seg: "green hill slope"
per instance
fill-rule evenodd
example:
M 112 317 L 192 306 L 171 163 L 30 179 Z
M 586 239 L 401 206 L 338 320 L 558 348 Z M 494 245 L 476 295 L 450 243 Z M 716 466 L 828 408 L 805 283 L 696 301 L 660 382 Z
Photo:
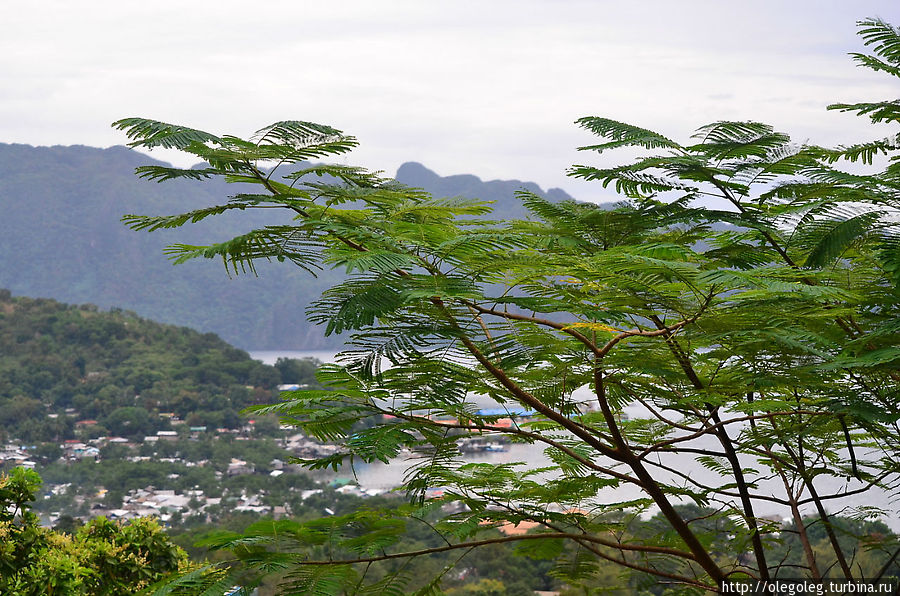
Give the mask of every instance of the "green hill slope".
M 49 299 L 13 298 L 7 290 L 0 290 L 0 434 L 30 442 L 60 441 L 71 437 L 77 420 L 94 420 L 81 426 L 96 427 L 96 433 L 117 435 L 136 439 L 168 428 L 169 421 L 159 413 L 172 413 L 192 425 L 236 427 L 242 423 L 237 412 L 250 404 L 271 402 L 282 377 L 278 369 L 250 359 L 247 353 L 231 346 L 215 335 L 150 321 L 126 311 L 101 312 L 93 305 L 70 306 Z

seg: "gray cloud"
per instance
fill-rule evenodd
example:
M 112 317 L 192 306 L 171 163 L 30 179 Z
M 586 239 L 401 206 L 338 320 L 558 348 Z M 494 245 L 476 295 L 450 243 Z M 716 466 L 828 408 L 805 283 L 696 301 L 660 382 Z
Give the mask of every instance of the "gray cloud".
M 844 54 L 861 49 L 852 22 L 874 14 L 900 23 L 896 2 L 687 2 L 550 2 L 524 1 L 432 3 L 418 2 L 158 2 L 142 5 L 102 1 L 83 3 L 49 2 L 22 3 L 7 14 L 0 46 L 0 141 L 39 144 L 116 144 L 125 141 L 108 123 L 123 116 L 142 115 L 242 135 L 277 119 L 298 118 L 329 123 L 359 136 L 363 144 L 352 161 L 391 172 L 405 160 L 419 160 L 442 174 L 469 172 L 488 178 L 526 178 L 547 186 L 561 186 L 580 196 L 600 198 L 602 191 L 564 178 L 566 166 L 591 159 L 573 149 L 591 141 L 570 123 L 585 114 L 605 115 L 682 136 L 710 119 L 758 119 L 819 143 L 847 142 L 874 135 L 862 121 L 824 112 L 824 105 L 837 100 L 888 97 L 895 93 L 885 80 L 855 68 Z

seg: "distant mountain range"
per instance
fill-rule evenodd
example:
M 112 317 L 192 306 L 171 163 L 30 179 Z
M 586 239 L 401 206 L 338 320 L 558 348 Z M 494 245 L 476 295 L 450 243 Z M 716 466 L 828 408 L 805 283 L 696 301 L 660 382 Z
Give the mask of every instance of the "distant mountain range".
M 523 218 L 528 215 L 528 211 L 515 196 L 516 191 L 525 189 L 553 201 L 560 201 L 573 199 L 563 189 L 551 188 L 544 192 L 536 183 L 516 180 L 503 180 L 483 181 L 476 176 L 467 174 L 442 177 L 417 162 L 406 162 L 399 167 L 395 179 L 406 185 L 424 189 L 435 197 L 458 196 L 495 201 L 494 214 L 499 219 L 510 219 Z
M 163 248 L 172 242 L 201 243 L 225 239 L 266 223 L 265 215 L 251 211 L 213 218 L 193 227 L 149 233 L 131 231 L 119 221 L 124 214 L 155 214 L 176 213 L 217 202 L 235 190 L 221 181 L 198 182 L 178 181 L 159 184 L 137 179 L 133 168 L 159 162 L 123 146 L 101 149 L 82 146 L 35 147 L 17 144 L 0 144 L 0 288 L 8 288 L 13 294 L 49 298 L 72 303 L 92 303 L 104 308 L 121 307 L 152 319 L 214 333 L 244 349 L 316 349 L 334 347 L 341 341 L 324 337 L 321 330 L 305 322 L 306 305 L 341 278 L 341 272 L 328 271 L 316 278 L 284 264 L 261 265 L 258 278 L 243 274 L 229 279 L 220 261 L 193 261 L 173 268 L 162 253 Z M 542 190 L 534 183 L 516 181 L 483 181 L 472 175 L 441 176 L 411 161 L 400 166 L 396 180 L 423 189 L 437 196 L 462 196 L 495 201 L 495 215 L 499 218 L 520 218 L 527 214 L 513 193 L 525 188 L 556 201 L 571 198 L 561 189 Z

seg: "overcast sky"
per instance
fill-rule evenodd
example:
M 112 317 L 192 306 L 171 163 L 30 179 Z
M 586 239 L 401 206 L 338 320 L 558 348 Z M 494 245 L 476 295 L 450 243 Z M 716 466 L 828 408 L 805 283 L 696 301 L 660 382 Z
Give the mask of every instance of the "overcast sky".
M 822 144 L 848 143 L 879 135 L 861 119 L 824 111 L 829 102 L 896 98 L 898 90 L 893 80 L 853 66 L 846 52 L 862 50 L 853 23 L 872 15 L 900 24 L 899 1 L 656 1 L 650 2 L 562 1 L 428 2 L 424 1 L 284 2 L 127 2 L 117 1 L 3 2 L 3 32 L 0 36 L 0 142 L 105 146 L 125 143 L 123 135 L 108 125 L 125 116 L 143 116 L 242 137 L 275 120 L 304 119 L 332 125 L 358 137 L 362 145 L 347 161 L 393 174 L 403 161 L 419 161 L 442 175 L 473 173 L 485 179 L 516 178 L 564 188 L 578 198 L 603 200 L 605 191 L 564 177 L 567 166 L 596 159 L 573 148 L 593 141 L 572 122 L 582 115 L 606 116 L 644 126 L 683 139 L 700 125 L 718 119 L 758 120 L 770 123 L 799 139 Z M 184 165 L 170 154 L 154 155 Z

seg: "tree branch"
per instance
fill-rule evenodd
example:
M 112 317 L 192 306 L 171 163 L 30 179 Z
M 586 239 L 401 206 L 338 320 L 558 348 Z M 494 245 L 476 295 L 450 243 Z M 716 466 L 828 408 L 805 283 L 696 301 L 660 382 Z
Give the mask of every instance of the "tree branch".
M 361 564 L 396 559 L 403 559 L 467 548 L 473 548 L 488 545 L 531 540 L 564 539 L 582 541 L 622 550 L 641 552 L 650 552 L 670 555 L 693 560 L 693 556 L 689 553 L 666 547 L 658 547 L 647 545 L 624 545 L 585 534 L 576 534 L 564 532 L 549 532 L 545 533 L 527 534 L 515 536 L 506 536 L 429 548 L 420 550 L 397 553 L 385 553 L 380 555 L 350 559 L 310 560 L 301 560 L 300 565 Z

